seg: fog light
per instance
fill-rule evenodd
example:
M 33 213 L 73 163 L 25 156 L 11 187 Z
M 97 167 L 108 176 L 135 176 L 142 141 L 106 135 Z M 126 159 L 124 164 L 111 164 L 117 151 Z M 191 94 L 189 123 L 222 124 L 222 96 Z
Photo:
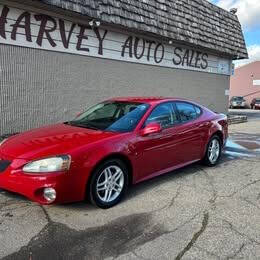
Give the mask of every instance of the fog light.
M 56 193 L 55 189 L 51 188 L 45 188 L 43 192 L 43 195 L 45 199 L 49 202 L 53 202 L 56 198 Z

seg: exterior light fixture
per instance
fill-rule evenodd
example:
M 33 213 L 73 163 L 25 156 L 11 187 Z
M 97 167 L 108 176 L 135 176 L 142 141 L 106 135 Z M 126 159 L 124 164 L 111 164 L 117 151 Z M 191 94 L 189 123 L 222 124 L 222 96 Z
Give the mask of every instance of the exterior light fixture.
M 49 202 L 53 202 L 56 198 L 56 193 L 55 189 L 51 188 L 45 188 L 43 192 L 43 195 L 45 199 Z
M 92 27 L 99 27 L 101 24 L 101 22 L 96 20 L 91 20 L 90 22 L 89 20 L 89 25 Z

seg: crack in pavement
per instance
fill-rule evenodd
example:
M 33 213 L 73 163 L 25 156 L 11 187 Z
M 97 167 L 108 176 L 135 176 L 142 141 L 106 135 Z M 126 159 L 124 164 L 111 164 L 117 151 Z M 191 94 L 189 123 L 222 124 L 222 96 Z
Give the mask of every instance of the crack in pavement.
M 46 207 L 39 205 L 35 205 L 41 208 L 47 221 L 47 223 L 38 234 L 31 239 L 27 245 L 21 247 L 19 251 L 5 257 L 2 259 L 28 259 L 33 258 L 45 260 L 50 255 L 53 259 L 67 257 L 72 257 L 79 258 L 83 256 L 90 258 L 117 257 L 120 255 L 131 252 L 137 248 L 149 242 L 154 240 L 163 235 L 175 232 L 182 227 L 190 222 L 198 216 L 201 212 L 196 214 L 180 225 L 173 230 L 166 230 L 163 224 L 158 224 L 154 225 L 152 219 L 154 212 L 137 214 L 118 218 L 105 225 L 80 231 L 72 229 L 63 224 L 53 221 L 50 216 Z M 177 190 L 171 201 L 167 203 L 167 208 L 171 207 L 180 193 L 181 185 L 180 185 Z M 16 200 L 9 200 L 2 204 L 7 205 L 11 205 Z
M 43 205 L 39 205 L 43 212 L 48 223 L 52 223 L 53 222 L 50 217 L 47 210 L 46 209 Z
M 146 260 L 150 260 L 150 258 L 146 258 L 137 254 L 135 251 L 132 251 L 133 254 L 139 259 Z
M 230 256 L 227 256 L 226 259 L 228 260 L 232 259 L 236 259 L 236 257 L 237 257 L 239 253 L 241 253 L 244 248 L 246 245 L 244 242 L 240 247 L 235 253 Z
M 182 185 L 179 185 L 175 194 L 171 199 L 171 201 L 166 203 L 165 205 L 157 209 L 149 211 L 150 212 L 146 212 L 149 214 L 153 214 L 159 212 L 163 210 L 168 209 L 173 206 L 176 200 L 180 194 L 181 189 Z
M 204 248 L 201 247 L 197 245 L 195 245 L 193 246 L 201 251 L 206 253 L 211 256 L 215 257 L 219 259 L 221 259 L 221 257 L 220 256 L 215 254 L 215 253 L 209 251 Z
M 85 259 L 102 259 L 108 257 L 115 257 L 132 251 L 136 248 L 163 235 L 168 232 L 161 223 L 154 226 L 152 223 L 151 214 L 143 213 L 118 218 L 105 225 L 97 227 L 79 231 L 70 228 L 63 224 L 51 220 L 45 208 L 43 211 L 48 222 L 40 232 L 30 240 L 28 244 L 22 247 L 19 251 L 5 257 L 2 259 L 29 259 L 30 255 L 33 259 L 44 260 L 49 258 L 54 259 L 80 259 L 84 256 Z
M 10 200 L 6 200 L 6 201 L 0 203 L 0 210 L 4 209 L 3 208 L 17 203 L 17 200 L 11 199 Z
M 240 197 L 240 199 L 253 206 L 260 210 L 260 206 L 259 206 L 250 200 L 246 198 L 242 197 Z
M 144 243 L 138 246 L 141 246 L 158 238 L 162 236 L 163 235 L 171 234 L 174 233 L 192 221 L 200 214 L 202 213 L 200 212 L 198 213 L 197 213 L 187 220 L 178 226 L 174 229 L 172 230 L 164 231 L 160 236 L 156 237 L 155 238 Z M 120 254 L 116 254 L 118 255 L 113 259 L 115 259 L 120 256 Z M 135 251 L 131 251 L 132 253 Z M 142 258 L 144 258 L 143 256 Z M 136 251 L 136 248 L 135 249 Z
M 216 206 L 215 203 L 218 196 L 218 194 L 214 184 L 214 178 L 210 176 L 206 170 L 202 168 L 201 169 L 201 170 L 204 174 L 205 172 L 205 175 L 210 186 L 211 186 L 212 190 L 212 197 L 213 198 L 209 199 L 209 201 L 213 206 L 215 210 Z
M 254 243 L 258 245 L 260 245 L 260 241 L 258 241 L 248 236 L 248 235 L 241 232 L 235 227 L 234 226 L 232 223 L 224 219 L 220 219 L 227 224 L 228 224 L 229 228 L 233 231 L 238 234 L 242 237 L 247 239 L 248 240 L 252 243 Z
M 168 206 L 167 205 L 167 209 L 173 206 L 176 200 L 180 194 L 181 188 L 181 184 L 178 188 L 176 193 L 175 196 L 173 196 Z
M 185 206 L 187 205 L 178 203 L 186 197 L 185 186 L 189 187 L 190 179 L 191 175 L 185 175 L 180 183 L 175 183 L 174 188 L 166 188 L 167 196 L 163 202 L 154 206 L 149 208 L 150 212 L 135 214 L 117 218 L 109 222 L 104 225 L 79 231 L 68 227 L 67 225 L 53 221 L 49 213 L 48 207 L 40 206 L 43 212 L 39 211 L 42 220 L 44 220 L 44 226 L 40 232 L 30 240 L 28 244 L 15 253 L 3 259 L 44 259 L 48 258 L 55 259 L 69 258 L 82 259 L 102 259 L 106 257 L 111 257 L 116 258 L 124 255 L 128 253 L 133 253 L 129 256 L 145 259 L 137 249 L 152 241 L 159 247 L 158 238 L 165 235 L 165 239 L 171 240 L 171 237 L 178 236 L 182 233 L 182 226 L 186 232 L 186 228 L 191 230 L 188 239 L 192 236 L 191 241 L 182 242 L 183 250 L 174 252 L 179 255 L 174 259 L 179 260 L 186 257 L 195 248 L 219 259 L 220 257 L 198 246 L 196 242 L 204 239 L 204 235 L 200 237 L 207 228 L 211 210 L 218 209 L 217 198 L 229 198 L 235 195 L 242 196 L 239 192 L 259 182 L 260 180 L 254 180 L 247 178 L 248 183 L 239 183 L 230 191 L 225 193 L 218 190 L 219 178 L 213 176 L 211 172 L 199 167 L 204 174 L 206 190 L 204 192 L 207 196 L 202 210 L 197 208 L 196 211 L 201 211 L 192 216 L 190 210 Z M 241 251 L 245 252 L 245 246 L 251 244 L 259 245 L 260 242 L 242 233 L 231 224 L 225 227 L 227 232 L 230 228 L 243 237 L 247 238 L 244 245 L 240 245 L 241 241 L 235 248 L 236 252 L 230 255 L 228 259 L 234 259 Z M 167 213 L 174 212 L 176 207 L 182 207 L 185 211 L 185 216 L 183 215 L 179 225 L 174 220 L 170 222 L 171 227 L 167 226 L 160 217 Z M 0 209 L 6 212 L 14 209 L 17 200 L 9 200 L 4 203 L 0 204 Z M 259 208 L 258 205 L 246 198 L 238 197 L 242 200 Z M 254 198 L 260 199 L 260 193 L 255 192 Z M 192 177 L 202 174 L 197 171 Z M 172 206 L 174 210 L 167 211 Z M 227 194 L 232 193 L 226 196 L 217 196 Z M 194 180 L 196 190 L 196 181 Z M 168 237 L 167 234 L 173 234 Z M 196 224 L 193 228 L 193 223 Z M 45 217 L 47 221 L 46 225 Z
M 8 213 L 13 211 L 17 209 L 17 205 L 19 205 L 19 209 L 21 209 L 29 207 L 33 207 L 34 205 L 30 202 L 22 201 L 18 201 L 14 199 L 9 199 L 5 201 L 0 203 L 0 212 L 6 212 Z M 9 208 L 10 206 L 14 206 L 10 208 Z
M 195 233 L 190 241 L 182 251 L 176 256 L 175 260 L 179 260 L 189 251 L 199 238 L 206 229 L 206 228 L 208 224 L 209 218 L 209 214 L 208 212 L 204 212 L 203 220 L 202 221 L 202 225 L 199 231 Z
M 228 198 L 232 197 L 241 191 L 259 182 L 260 182 L 260 179 L 256 179 L 258 180 L 255 180 L 243 186 L 237 190 L 233 192 L 229 195 L 218 195 L 217 198 Z
M 151 213 L 155 213 L 159 211 L 161 211 L 167 209 L 168 209 L 173 206 L 176 200 L 180 194 L 181 188 L 183 186 L 179 185 L 175 194 L 171 199 L 171 201 L 164 206 L 161 207 L 161 208 L 151 211 Z

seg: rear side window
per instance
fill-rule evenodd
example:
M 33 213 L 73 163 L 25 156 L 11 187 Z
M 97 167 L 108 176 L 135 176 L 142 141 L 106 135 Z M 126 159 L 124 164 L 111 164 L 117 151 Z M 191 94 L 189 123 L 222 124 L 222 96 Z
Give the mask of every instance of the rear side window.
M 180 116 L 180 118 L 182 122 L 186 122 L 192 120 L 193 120 L 199 117 L 201 113 L 201 109 L 198 107 L 193 105 L 193 104 L 181 102 L 176 102 L 176 106 Z

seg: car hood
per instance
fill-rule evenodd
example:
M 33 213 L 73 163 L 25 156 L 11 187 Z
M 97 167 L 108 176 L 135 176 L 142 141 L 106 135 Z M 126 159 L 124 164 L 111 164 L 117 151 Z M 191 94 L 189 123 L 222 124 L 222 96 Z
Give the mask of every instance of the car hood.
M 26 159 L 32 159 L 54 155 L 67 153 L 71 151 L 76 148 L 97 142 L 120 134 L 119 133 L 107 132 L 77 127 L 64 124 L 56 124 L 54 125 L 48 126 L 35 129 L 10 137 L 0 148 L 0 152 L 1 154 L 15 158 Z

